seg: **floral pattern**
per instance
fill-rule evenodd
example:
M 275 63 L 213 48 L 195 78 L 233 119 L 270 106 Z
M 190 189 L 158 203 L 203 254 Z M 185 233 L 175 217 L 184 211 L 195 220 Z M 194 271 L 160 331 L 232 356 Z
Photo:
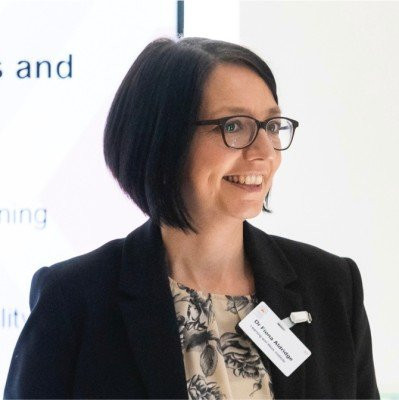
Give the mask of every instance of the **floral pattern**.
M 249 338 L 237 329 L 237 323 L 257 305 L 258 301 L 255 294 L 244 296 L 232 296 L 199 292 L 173 280 L 169 277 L 171 289 L 175 307 L 178 327 L 186 371 L 187 387 L 190 400 L 205 399 L 255 398 L 274 398 L 273 394 L 271 378 L 260 357 L 258 351 Z
M 191 399 L 202 399 L 217 400 L 222 399 L 226 397 L 221 394 L 216 382 L 211 382 L 207 383 L 204 377 L 198 374 L 197 374 L 190 378 L 187 382 L 187 387 L 190 400 Z

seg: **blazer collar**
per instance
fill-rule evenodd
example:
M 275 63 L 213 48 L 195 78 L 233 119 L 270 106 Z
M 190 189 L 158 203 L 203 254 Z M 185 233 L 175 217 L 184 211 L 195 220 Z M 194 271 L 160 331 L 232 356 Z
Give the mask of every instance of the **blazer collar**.
M 165 251 L 160 230 L 153 220 L 149 219 L 125 238 L 122 253 L 118 303 L 125 323 L 134 358 L 142 374 L 142 378 L 150 398 L 171 398 L 175 399 L 188 398 L 184 365 L 173 299 L 171 294 L 165 262 Z M 275 241 L 265 232 L 244 221 L 243 223 L 244 247 L 254 273 L 256 293 L 259 301 L 265 301 L 282 320 L 293 311 L 302 310 L 302 298 L 295 288 L 297 274 Z M 303 364 L 289 377 L 285 377 L 260 351 L 262 360 L 270 369 L 275 398 L 303 398 L 305 394 L 305 370 Z M 298 324 L 291 329 L 305 345 L 305 324 Z

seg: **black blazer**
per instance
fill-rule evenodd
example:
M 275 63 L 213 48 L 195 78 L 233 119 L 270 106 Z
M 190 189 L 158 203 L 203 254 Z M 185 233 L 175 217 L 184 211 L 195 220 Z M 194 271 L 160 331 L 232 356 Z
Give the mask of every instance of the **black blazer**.
M 30 297 L 31 313 L 20 335 L 13 354 L 4 394 L 5 398 L 160 398 L 175 399 L 188 398 L 183 360 L 176 317 L 164 259 L 165 252 L 159 227 L 150 219 L 124 238 L 113 240 L 86 254 L 38 270 L 33 276 Z M 303 323 L 295 325 L 292 330 L 313 354 L 290 376 L 286 377 L 270 362 L 271 375 L 275 398 L 379 398 L 373 363 L 370 329 L 363 303 L 363 291 L 360 273 L 353 260 L 335 255 L 308 244 L 268 234 L 244 221 L 244 247 L 254 272 L 256 293 L 259 300 L 267 303 L 282 320 L 293 311 L 308 310 L 314 319 L 311 324 Z M 263 363 L 268 364 L 266 357 L 262 355 Z

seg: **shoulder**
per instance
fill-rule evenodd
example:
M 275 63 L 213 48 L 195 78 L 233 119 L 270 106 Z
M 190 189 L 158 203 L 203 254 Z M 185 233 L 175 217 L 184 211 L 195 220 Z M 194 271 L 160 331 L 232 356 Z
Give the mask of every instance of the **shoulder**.
M 100 290 L 104 296 L 118 284 L 118 280 L 124 239 L 114 239 L 89 252 L 76 256 L 72 258 L 60 261 L 52 265 L 39 268 L 34 274 L 32 278 L 30 296 L 30 308 L 33 308 L 42 294 L 49 295 L 58 293 L 65 298 L 72 297 L 76 299 L 81 298 L 84 292 L 86 298 L 92 292 L 98 293 Z
M 302 293 L 307 299 L 317 299 L 317 302 L 325 305 L 333 302 L 346 304 L 349 315 L 352 315 L 352 311 L 354 307 L 359 307 L 363 304 L 364 296 L 362 280 L 360 272 L 356 262 L 351 258 L 338 255 L 308 243 L 298 241 L 284 237 L 273 235 L 269 235 L 269 239 L 278 247 L 294 270 L 298 278 L 298 282 Z
M 321 261 L 327 266 L 339 264 L 342 262 L 342 257 L 339 255 L 331 252 L 326 249 L 318 247 L 312 244 L 300 241 L 295 240 L 285 237 L 274 235 L 268 235 L 271 240 L 284 252 L 285 256 L 292 261 L 295 259 L 308 262 L 312 265 L 317 264 Z
M 61 275 L 73 279 L 72 277 L 77 275 L 81 278 L 87 275 L 92 275 L 93 271 L 97 274 L 105 274 L 109 273 L 120 265 L 121 258 L 124 239 L 114 239 L 89 252 L 79 255 L 69 259 L 58 262 L 52 265 L 51 268 L 57 275 Z
M 361 284 L 360 273 L 356 263 L 351 258 L 335 254 L 327 250 L 308 243 L 295 240 L 285 237 L 274 235 L 268 235 L 270 240 L 279 248 L 284 256 L 295 271 L 299 279 L 309 285 L 321 285 L 325 287 L 337 288 L 341 287 L 345 291 L 351 291 L 354 284 Z

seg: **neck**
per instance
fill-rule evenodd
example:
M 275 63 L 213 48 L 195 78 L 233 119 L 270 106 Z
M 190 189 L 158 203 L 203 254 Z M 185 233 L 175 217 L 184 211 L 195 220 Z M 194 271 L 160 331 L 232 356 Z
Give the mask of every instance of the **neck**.
M 243 221 L 236 221 L 230 224 L 215 224 L 202 227 L 199 234 L 191 233 L 185 233 L 178 229 L 167 226 L 161 224 L 161 233 L 166 252 L 166 260 L 169 276 L 176 281 L 194 289 L 206 292 L 235 295 L 245 295 L 254 292 L 254 286 L 251 268 L 246 259 L 244 250 L 243 237 Z

